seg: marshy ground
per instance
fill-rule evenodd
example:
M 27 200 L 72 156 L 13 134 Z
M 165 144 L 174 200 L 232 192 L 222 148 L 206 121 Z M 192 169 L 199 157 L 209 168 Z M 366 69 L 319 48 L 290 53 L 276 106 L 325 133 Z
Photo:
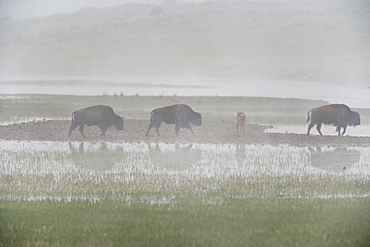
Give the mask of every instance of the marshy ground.
M 316 134 L 312 134 L 308 136 L 304 134 L 284 133 L 266 133 L 265 130 L 273 126 L 254 124 L 247 124 L 245 132 L 237 134 L 235 124 L 231 122 L 215 121 L 211 122 L 205 121 L 201 127 L 194 126 L 193 129 L 196 135 L 194 137 L 188 129 L 181 129 L 178 137 L 175 135 L 174 126 L 163 123 L 160 129 L 161 136 L 157 136 L 154 128 L 152 128 L 148 136 L 144 136 L 149 124 L 149 120 L 143 119 L 125 119 L 124 131 L 116 131 L 114 127 L 109 128 L 105 137 L 100 136 L 101 132 L 99 128 L 95 126 L 89 127 L 85 126 L 85 132 L 86 138 L 82 137 L 77 128 L 72 132 L 70 139 L 68 136 L 68 132 L 70 125 L 70 120 L 53 120 L 22 123 L 18 123 L 0 126 L 0 139 L 7 140 L 42 141 L 83 141 L 87 142 L 91 141 L 124 142 L 141 142 L 190 143 L 237 144 L 266 144 L 275 145 L 286 144 L 296 146 L 341 146 L 345 147 L 352 146 L 370 146 L 370 137 L 342 136 L 320 136 Z
M 370 138 L 366 127 L 360 126 L 365 136 L 356 136 L 351 127 L 347 136 L 336 136 L 324 131 L 325 136 L 320 136 L 313 130 L 310 136 L 294 130 L 294 124 L 303 129 L 308 109 L 327 102 L 291 99 L 232 97 L 117 97 L 101 96 L 87 97 L 65 96 L 5 97 L 1 99 L 0 138 L 1 189 L 0 198 L 0 245 L 30 245 L 43 242 L 45 246 L 144 245 L 183 245 L 242 246 L 248 243 L 258 246 L 365 246 L 368 241 L 368 228 Z M 159 137 L 154 129 L 146 136 L 151 109 L 180 102 L 188 104 L 202 114 L 203 126 L 193 128 L 195 136 L 187 129 L 181 129 L 177 138 L 173 125 L 162 124 Z M 76 109 L 98 104 L 112 105 L 117 114 L 126 118 L 124 131 L 116 131 L 114 127 L 108 129 L 105 137 L 100 136 L 101 130 L 97 126 L 85 127 L 85 139 L 76 128 L 68 138 L 71 114 Z M 237 134 L 233 120 L 238 109 L 247 112 L 248 123 L 244 134 Z M 370 110 L 361 109 L 363 125 L 368 127 Z M 288 126 L 288 133 L 273 133 L 275 126 Z

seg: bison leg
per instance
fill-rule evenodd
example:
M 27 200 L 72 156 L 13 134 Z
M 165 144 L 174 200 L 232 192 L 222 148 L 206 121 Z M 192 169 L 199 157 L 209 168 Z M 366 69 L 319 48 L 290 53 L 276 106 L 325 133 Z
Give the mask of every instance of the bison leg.
M 177 137 L 180 129 L 180 125 L 178 124 L 175 125 L 175 131 Z
M 185 124 L 181 127 L 189 129 L 192 133 L 195 137 L 195 133 L 194 133 L 190 124 L 191 123 L 183 123 Z
M 161 124 L 160 122 L 159 124 L 158 124 L 155 126 L 158 137 L 159 135 L 160 137 L 159 128 Z
M 147 130 L 146 136 L 148 136 L 150 130 L 154 125 L 151 123 L 150 123 Z
M 307 135 L 309 135 L 310 131 L 315 124 L 314 123 L 310 123 L 308 127 Z
M 321 132 L 321 123 L 318 123 L 316 127 L 317 130 L 320 135 L 323 136 L 323 134 Z
M 102 134 L 101 132 L 101 136 L 105 137 L 105 133 L 107 130 L 107 128 L 105 127 L 99 126 L 101 130 Z
M 340 126 L 337 126 L 336 131 L 338 132 L 338 136 L 340 136 L 340 132 L 341 128 Z
M 79 131 L 82 135 L 85 139 L 84 130 L 84 124 L 80 124 Z
M 180 127 L 189 129 L 192 133 L 194 135 L 196 134 L 194 133 L 190 124 L 191 123 L 183 123 L 183 125 L 177 124 L 176 124 L 175 128 L 175 132 L 177 136 L 178 136 L 178 135 L 180 128 Z
M 160 137 L 159 128 L 161 124 L 161 122 L 152 121 L 151 123 L 150 121 L 150 123 L 147 130 L 146 136 L 148 136 L 150 129 L 155 126 L 158 137 L 159 135 Z
M 148 136 L 150 130 L 153 126 L 152 127 L 150 123 L 149 126 L 147 130 L 146 136 Z
M 73 122 L 72 123 L 70 127 L 69 132 L 68 138 L 69 137 L 71 136 L 71 133 L 78 125 Z

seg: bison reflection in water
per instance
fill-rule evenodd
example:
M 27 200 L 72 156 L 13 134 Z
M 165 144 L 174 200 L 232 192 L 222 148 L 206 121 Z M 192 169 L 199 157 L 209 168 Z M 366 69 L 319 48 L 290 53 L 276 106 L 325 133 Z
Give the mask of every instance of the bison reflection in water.
M 72 113 L 72 121 L 69 132 L 69 138 L 72 131 L 79 125 L 79 131 L 83 137 L 85 137 L 84 132 L 84 125 L 91 126 L 98 126 L 101 130 L 101 135 L 105 137 L 105 133 L 109 127 L 114 125 L 117 130 L 123 130 L 123 117 L 116 115 L 111 107 L 102 105 L 97 105 L 99 106 L 94 106 L 78 110 Z
M 176 104 L 177 105 L 166 106 L 168 107 L 159 108 L 152 110 L 151 114 L 150 123 L 146 135 L 148 135 L 151 128 L 155 126 L 157 134 L 160 137 L 159 128 L 162 122 L 169 124 L 175 124 L 175 132 L 178 137 L 180 127 L 189 129 L 192 133 L 194 135 L 191 125 L 192 124 L 197 126 L 201 126 L 202 124 L 201 114 L 192 110 L 188 105 Z
M 237 144 L 236 147 L 235 157 L 237 162 L 239 165 L 239 166 L 243 166 L 245 161 L 247 157 L 245 145 L 243 144 Z
M 354 164 L 359 163 L 361 154 L 360 151 L 354 150 L 347 150 L 347 148 L 337 148 L 333 150 L 329 151 L 322 151 L 320 147 L 317 147 L 316 150 L 309 148 L 311 159 L 311 165 L 317 168 L 324 170 L 339 172 L 347 169 Z
M 123 154 L 122 156 L 123 148 L 121 147 L 117 147 L 113 150 L 108 148 L 105 143 L 101 143 L 101 146 L 97 149 L 90 148 L 92 149 L 85 150 L 83 142 L 79 144 L 78 148 L 75 148 L 69 141 L 69 146 L 71 153 L 71 158 L 74 165 L 80 169 L 86 169 L 99 172 L 104 172 L 112 169 L 118 160 L 122 160 Z
M 151 161 L 153 165 L 164 168 L 168 170 L 172 170 L 177 171 L 186 170 L 192 166 L 192 165 L 197 163 L 202 157 L 202 151 L 197 148 L 193 148 L 192 144 L 181 146 L 177 142 L 175 145 L 175 149 L 161 149 L 160 145 L 157 143 L 153 148 L 152 145 L 148 144 L 148 147 L 150 154 Z
M 342 127 L 343 129 L 342 135 L 344 135 L 346 131 L 347 126 L 353 126 L 360 125 L 360 117 L 359 113 L 353 111 L 347 106 L 343 104 L 330 104 L 332 105 L 327 105 L 319 107 L 313 109 L 308 112 L 308 117 L 307 122 L 310 122 L 310 113 L 311 111 L 311 122 L 308 127 L 307 136 L 312 128 L 316 123 L 317 127 L 316 128 L 320 135 L 323 136 L 321 132 L 321 127 L 322 123 L 327 124 L 332 124 L 337 127 L 336 130 L 339 136 L 341 135 L 340 131 Z

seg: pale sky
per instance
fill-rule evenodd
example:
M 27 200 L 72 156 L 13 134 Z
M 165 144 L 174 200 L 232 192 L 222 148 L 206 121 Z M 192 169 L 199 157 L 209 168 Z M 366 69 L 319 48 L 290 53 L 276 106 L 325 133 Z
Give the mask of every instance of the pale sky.
M 15 20 L 19 20 L 27 18 L 41 17 L 55 14 L 70 13 L 77 12 L 80 8 L 87 7 L 94 7 L 98 8 L 114 6 L 121 5 L 129 3 L 147 3 L 158 4 L 162 2 L 162 0 L 0 0 L 0 18 L 9 16 Z M 204 2 L 207 0 L 177 0 L 178 3 L 197 2 Z

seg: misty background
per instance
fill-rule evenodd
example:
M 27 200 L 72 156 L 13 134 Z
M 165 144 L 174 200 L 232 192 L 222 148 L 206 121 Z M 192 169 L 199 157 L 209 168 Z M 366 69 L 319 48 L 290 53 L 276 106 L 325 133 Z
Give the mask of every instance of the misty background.
M 335 91 L 335 87 L 344 87 L 344 95 L 348 88 L 355 88 L 368 95 L 370 88 L 370 5 L 368 1 L 331 0 L 309 1 L 278 0 L 272 1 L 228 1 L 224 0 L 214 1 L 146 0 L 140 1 L 88 1 L 2 0 L 0 7 L 0 79 L 5 80 L 12 78 L 41 78 L 47 76 L 63 78 L 75 77 L 98 78 L 132 78 L 138 76 L 148 78 L 179 78 L 182 84 L 188 84 L 186 78 L 203 78 L 222 79 L 225 84 L 231 81 L 245 82 L 269 80 L 268 84 L 261 84 L 265 89 L 273 84 L 273 89 L 288 88 Z M 304 90 L 296 95 L 305 98 Z

